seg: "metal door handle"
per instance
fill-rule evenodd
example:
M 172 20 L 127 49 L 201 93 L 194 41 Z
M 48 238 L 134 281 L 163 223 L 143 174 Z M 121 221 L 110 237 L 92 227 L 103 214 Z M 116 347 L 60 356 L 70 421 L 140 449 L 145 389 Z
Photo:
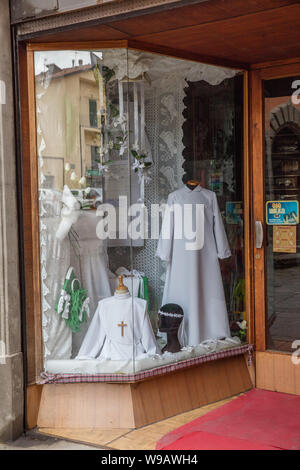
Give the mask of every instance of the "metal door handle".
M 259 248 L 258 249 L 262 248 L 263 242 L 264 233 L 263 232 L 263 226 L 261 221 L 255 221 L 255 248 Z

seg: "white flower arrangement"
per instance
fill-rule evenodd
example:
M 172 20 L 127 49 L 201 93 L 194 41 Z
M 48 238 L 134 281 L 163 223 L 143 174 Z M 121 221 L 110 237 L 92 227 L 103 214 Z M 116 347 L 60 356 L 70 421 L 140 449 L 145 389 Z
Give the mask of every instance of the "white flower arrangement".
M 237 324 L 240 328 L 242 330 L 247 330 L 247 322 L 248 321 L 244 320 L 241 322 L 237 322 Z
M 124 115 L 119 115 L 118 117 L 114 118 L 112 122 L 114 127 L 123 126 L 125 126 L 127 122 L 127 118 L 126 114 L 122 114 Z

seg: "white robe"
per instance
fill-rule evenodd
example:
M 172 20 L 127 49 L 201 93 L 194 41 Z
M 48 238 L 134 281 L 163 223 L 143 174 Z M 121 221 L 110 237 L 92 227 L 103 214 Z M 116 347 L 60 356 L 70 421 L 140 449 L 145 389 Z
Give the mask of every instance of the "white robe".
M 56 238 L 56 232 L 61 220 L 57 215 L 52 217 L 41 217 L 40 222 L 44 228 L 41 232 L 41 261 L 42 301 L 43 315 L 42 326 L 44 345 L 44 353 L 45 359 L 70 359 L 72 351 L 72 331 L 61 316 L 56 312 L 55 307 L 60 294 L 61 289 L 64 283 L 66 273 L 70 265 L 70 244 L 67 238 L 61 241 Z
M 137 298 L 132 298 L 129 293 L 121 296 L 114 296 L 100 301 L 89 328 L 76 359 L 88 359 L 95 358 L 109 360 L 129 360 L 140 359 L 149 355 L 160 354 L 160 350 L 156 342 L 155 338 L 148 315 L 145 300 Z M 122 335 L 121 321 L 125 324 Z
M 87 294 L 89 298 L 89 308 L 90 312 L 95 312 L 99 300 L 111 296 L 112 293 L 108 266 L 107 245 L 106 240 L 102 240 L 97 237 L 97 225 L 99 221 L 96 210 L 80 210 L 80 205 L 69 188 L 65 184 L 62 196 L 62 201 L 65 205 L 61 211 L 61 219 L 58 227 L 56 227 L 56 242 L 69 247 L 68 251 L 69 255 L 67 267 L 63 266 L 65 275 L 70 265 L 74 267 L 75 274 L 81 282 L 81 286 L 87 290 Z M 87 331 L 93 315 L 87 318 L 87 322 L 81 325 L 81 331 L 72 334 L 72 358 L 77 354 Z M 67 237 L 72 226 L 76 236 L 71 236 L 70 241 Z M 61 268 L 60 266 L 55 266 L 54 272 Z
M 217 200 L 215 193 L 199 186 L 192 190 L 185 186 L 169 195 L 167 207 L 164 216 L 161 235 L 158 243 L 157 254 L 161 259 L 167 261 L 167 271 L 162 304 L 173 303 L 180 305 L 184 311 L 184 320 L 179 333 L 179 340 L 182 345 L 194 346 L 208 339 L 218 339 L 224 337 L 230 337 L 230 332 L 222 279 L 218 258 L 223 259 L 231 255 Z M 203 238 L 203 248 L 195 250 L 186 250 L 187 244 L 192 241 L 184 237 L 176 239 L 175 235 L 183 222 L 174 209 L 174 204 L 178 204 L 182 209 L 185 204 L 192 204 L 192 220 L 193 226 Z M 196 228 L 196 204 L 202 205 L 203 215 Z M 169 231 L 170 235 L 167 239 L 163 239 L 162 234 Z
M 97 224 L 99 221 L 95 210 L 85 211 L 81 210 L 78 220 L 73 224 L 73 228 L 79 238 L 78 244 L 74 241 L 72 242 L 73 248 L 71 251 L 71 264 L 74 268 L 76 276 L 80 279 L 82 287 L 85 288 L 90 299 L 89 305 L 91 314 L 90 318 L 87 318 L 87 322 L 81 325 L 81 331 L 73 334 L 73 342 L 72 349 L 73 357 L 77 354 L 93 317 L 93 313 L 95 312 L 99 301 L 112 295 L 109 273 L 106 240 L 102 240 L 97 237 L 96 230 Z

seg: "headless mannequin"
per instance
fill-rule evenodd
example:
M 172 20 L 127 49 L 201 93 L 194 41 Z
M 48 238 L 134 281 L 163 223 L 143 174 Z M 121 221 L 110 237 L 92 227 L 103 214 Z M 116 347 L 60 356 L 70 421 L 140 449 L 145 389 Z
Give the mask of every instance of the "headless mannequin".
M 137 359 L 161 353 L 160 349 L 157 344 L 153 332 L 146 309 L 146 301 L 142 299 L 132 298 L 128 289 L 123 283 L 123 276 L 119 275 L 119 284 L 114 294 L 113 298 L 105 298 L 99 302 L 98 307 L 86 336 L 76 359 L 90 359 L 98 357 L 107 360 L 121 360 L 132 361 L 134 357 Z
M 183 319 L 183 311 L 179 305 L 175 304 L 167 304 L 160 308 L 159 315 L 159 331 L 167 333 L 167 342 L 166 346 L 162 349 L 162 353 L 167 351 L 173 353 L 180 351 L 181 347 L 178 338 L 178 331 Z
M 129 296 L 130 296 L 128 288 L 123 283 L 123 275 L 120 275 L 118 276 L 119 284 L 115 291 L 114 296 L 121 299 L 122 298 L 126 298 Z
M 186 184 L 186 185 L 189 189 L 194 190 L 199 184 L 200 183 L 196 180 L 188 180 Z

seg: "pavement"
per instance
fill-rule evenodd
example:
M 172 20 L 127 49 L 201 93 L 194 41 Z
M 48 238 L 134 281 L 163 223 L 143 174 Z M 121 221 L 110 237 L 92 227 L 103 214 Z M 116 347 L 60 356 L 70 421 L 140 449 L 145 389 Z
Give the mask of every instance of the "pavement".
M 80 443 L 74 442 L 52 437 L 39 434 L 33 431 L 30 431 L 16 440 L 11 442 L 4 443 L 0 443 L 0 451 L 3 450 L 60 450 L 99 450 L 99 448 L 93 446 L 85 445 Z

